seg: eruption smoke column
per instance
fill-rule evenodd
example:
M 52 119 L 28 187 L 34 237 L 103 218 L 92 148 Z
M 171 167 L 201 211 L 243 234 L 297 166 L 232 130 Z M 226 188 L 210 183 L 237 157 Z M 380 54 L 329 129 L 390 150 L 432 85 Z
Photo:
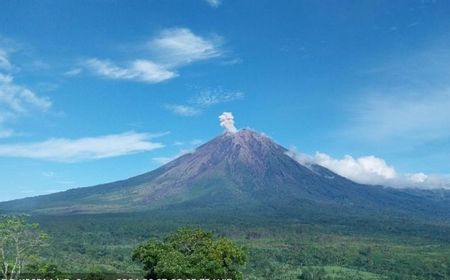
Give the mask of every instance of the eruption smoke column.
M 220 125 L 225 128 L 228 132 L 232 133 L 236 133 L 237 132 L 237 128 L 234 125 L 234 118 L 231 112 L 225 112 L 220 115 L 219 117 Z

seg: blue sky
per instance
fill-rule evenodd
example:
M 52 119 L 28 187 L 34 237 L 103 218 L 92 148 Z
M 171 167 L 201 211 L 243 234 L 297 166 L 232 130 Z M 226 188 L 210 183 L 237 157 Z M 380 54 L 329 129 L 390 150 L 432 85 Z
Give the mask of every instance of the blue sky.
M 0 1 L 0 201 L 47 193 L 122 179 L 148 171 L 222 133 L 217 117 L 223 112 L 233 112 L 237 128 L 249 127 L 266 134 L 293 151 L 293 156 L 300 161 L 314 161 L 352 179 L 366 183 L 383 183 L 401 186 L 449 187 L 450 160 L 450 4 L 446 1 L 234 1 L 230 0 L 116 1 L 96 0 L 82 1 L 23 1 Z

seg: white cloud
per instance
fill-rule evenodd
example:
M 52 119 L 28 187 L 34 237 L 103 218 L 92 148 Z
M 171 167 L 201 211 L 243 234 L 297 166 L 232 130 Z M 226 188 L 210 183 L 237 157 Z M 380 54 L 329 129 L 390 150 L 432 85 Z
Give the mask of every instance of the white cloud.
M 433 188 L 445 188 L 450 189 L 450 177 L 441 175 L 427 175 L 423 173 L 405 174 L 398 173 L 393 166 L 388 165 L 385 160 L 374 156 L 365 156 L 357 158 L 347 155 L 341 159 L 337 159 L 323 153 L 318 152 L 313 156 L 298 153 L 292 149 L 286 153 L 301 164 L 307 166 L 315 164 L 325 167 L 338 174 L 349 179 L 362 184 L 378 185 L 382 185 L 394 187 L 413 187 L 430 189 Z
M 210 38 L 205 38 L 197 35 L 187 28 L 173 28 L 162 30 L 158 35 L 148 41 L 144 48 L 146 52 L 150 53 L 148 58 L 142 59 L 132 59 L 120 66 L 116 63 L 110 60 L 105 59 L 93 58 L 86 60 L 81 64 L 86 68 L 95 74 L 110 79 L 131 80 L 149 83 L 157 83 L 174 78 L 178 76 L 176 70 L 181 67 L 199 61 L 211 59 L 222 55 L 221 44 L 222 39 L 218 36 L 213 36 Z M 66 73 L 66 75 L 78 75 L 82 70 L 74 69 Z
M 111 79 L 134 80 L 150 83 L 157 83 L 176 77 L 176 73 L 168 70 L 161 66 L 149 60 L 138 60 L 132 61 L 127 67 L 120 67 L 108 60 L 90 59 L 85 62 L 85 66 L 91 70 L 91 71 L 100 76 Z
M 191 103 L 201 107 L 207 107 L 218 104 L 230 102 L 244 98 L 244 93 L 239 91 L 226 91 L 220 88 L 210 89 L 203 91 L 198 95 L 194 97 L 191 101 Z
M 206 38 L 196 35 L 190 30 L 186 28 L 173 28 L 163 30 L 157 37 L 152 39 L 148 44 L 149 50 L 153 52 L 157 55 L 158 61 L 172 67 L 188 64 L 198 61 L 205 60 L 220 56 L 223 53 L 220 47 L 222 40 L 218 35 L 211 38 Z
M 73 162 L 94 159 L 98 159 L 112 157 L 149 151 L 164 147 L 163 144 L 149 141 L 156 136 L 144 133 L 127 132 L 129 133 L 116 134 L 94 137 L 88 137 L 76 139 L 57 138 L 51 139 L 41 142 L 13 144 L 6 144 L 0 145 L 0 156 L 7 157 L 18 157 L 51 160 L 65 162 Z
M 437 41 L 423 49 L 415 49 L 392 56 L 387 57 L 384 62 L 378 58 L 371 69 L 360 73 L 374 83 L 362 91 L 359 98 L 352 96 L 345 105 L 348 115 L 348 120 L 341 129 L 341 135 L 345 136 L 346 140 L 372 145 L 388 150 L 413 152 L 417 160 L 444 159 L 447 151 L 450 135 L 450 71 L 448 66 L 450 62 L 449 40 L 445 39 Z M 355 181 L 396 186 L 410 186 L 424 188 L 440 187 L 445 188 L 450 188 L 450 179 L 448 175 L 440 175 L 419 173 L 409 174 L 403 174 L 396 172 L 393 180 L 373 173 L 362 172 L 360 177 L 354 169 L 345 168 L 345 163 L 354 161 L 358 163 L 359 158 L 339 159 L 330 158 L 328 162 L 330 169 L 335 168 L 336 173 L 344 169 L 343 175 L 353 177 Z M 318 156 L 314 155 L 313 159 L 319 162 Z
M 199 114 L 200 112 L 199 110 L 194 107 L 185 105 L 175 104 L 166 104 L 164 107 L 175 114 L 182 116 L 194 116 Z
M 222 3 L 222 0 L 206 0 L 204 1 L 212 7 L 215 8 L 219 7 Z

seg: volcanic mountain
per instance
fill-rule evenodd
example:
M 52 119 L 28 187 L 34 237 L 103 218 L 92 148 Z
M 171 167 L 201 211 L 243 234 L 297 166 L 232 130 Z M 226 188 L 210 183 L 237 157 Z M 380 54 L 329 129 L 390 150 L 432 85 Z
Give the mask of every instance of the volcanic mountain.
M 50 214 L 131 212 L 182 206 L 186 207 L 269 207 L 273 209 L 294 209 L 298 206 L 307 205 L 316 208 L 331 206 L 340 208 L 369 209 L 384 211 L 390 209 L 406 212 L 411 211 L 417 212 L 438 213 L 449 216 L 449 208 L 435 194 L 399 190 L 377 186 L 361 185 L 342 177 L 319 165 L 304 166 L 293 159 L 287 154 L 287 149 L 279 145 L 266 136 L 248 129 L 243 129 L 235 133 L 225 132 L 197 149 L 174 160 L 153 171 L 121 181 L 89 187 L 73 189 L 64 192 L 0 203 L 0 209 L 4 211 L 41 213 Z

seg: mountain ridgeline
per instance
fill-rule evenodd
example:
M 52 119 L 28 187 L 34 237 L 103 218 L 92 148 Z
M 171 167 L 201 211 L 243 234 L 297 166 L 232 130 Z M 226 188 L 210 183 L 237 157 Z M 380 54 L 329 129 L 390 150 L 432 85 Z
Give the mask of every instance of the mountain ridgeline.
M 235 133 L 224 133 L 196 149 L 150 172 L 121 181 L 89 187 L 73 189 L 64 192 L 0 203 L 0 210 L 10 212 L 26 212 L 38 214 L 82 214 L 131 212 L 181 207 L 185 209 L 198 208 L 239 208 L 270 209 L 274 211 L 280 211 L 300 209 L 323 209 L 328 208 L 359 211 L 395 211 L 399 213 L 415 213 L 446 217 L 450 216 L 449 198 L 448 193 L 443 194 L 427 191 L 399 190 L 387 187 L 362 185 L 342 177 L 319 165 L 304 166 L 287 155 L 287 150 L 267 137 L 248 129 L 243 129 Z

